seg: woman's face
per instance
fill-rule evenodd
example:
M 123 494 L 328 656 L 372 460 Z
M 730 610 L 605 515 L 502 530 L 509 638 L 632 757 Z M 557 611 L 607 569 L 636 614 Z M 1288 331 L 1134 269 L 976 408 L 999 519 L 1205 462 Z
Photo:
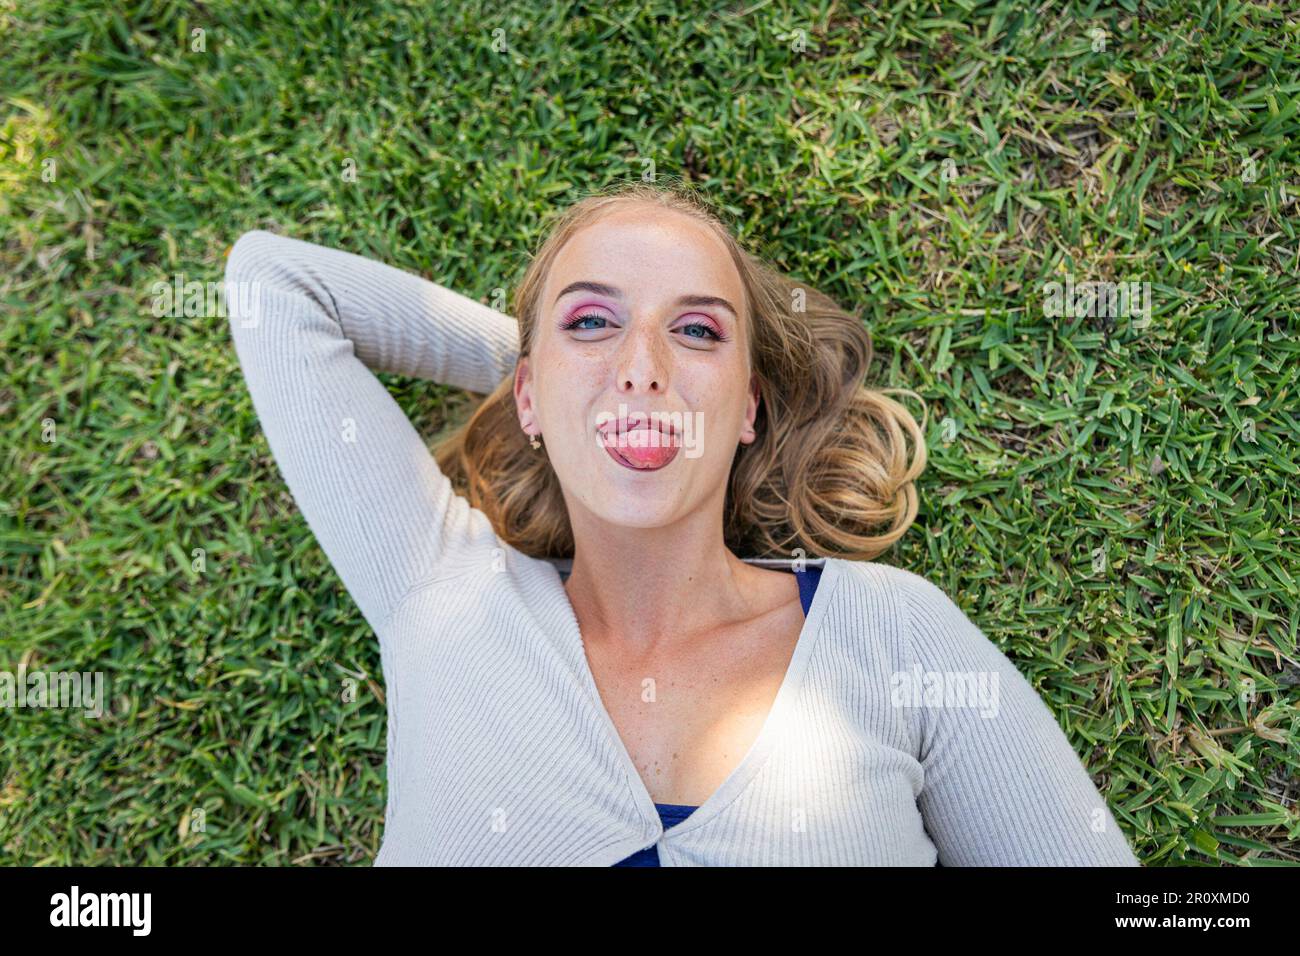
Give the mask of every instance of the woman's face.
M 748 363 L 747 304 L 740 275 L 722 241 L 686 215 L 639 204 L 616 211 L 573 235 L 558 253 L 544 287 L 532 353 L 521 361 L 514 392 L 524 430 L 540 436 L 571 510 L 580 506 L 609 523 L 647 528 L 667 525 L 701 507 L 722 507 L 731 466 L 739 444 L 751 442 L 758 400 Z

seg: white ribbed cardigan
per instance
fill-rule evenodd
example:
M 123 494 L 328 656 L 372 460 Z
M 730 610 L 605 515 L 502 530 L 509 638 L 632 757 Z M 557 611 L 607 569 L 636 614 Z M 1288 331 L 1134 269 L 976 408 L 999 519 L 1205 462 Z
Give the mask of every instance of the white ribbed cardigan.
M 610 865 L 654 843 L 662 865 L 1138 865 L 1122 831 L 1049 709 L 1017 669 L 938 587 L 913 573 L 880 563 L 824 558 L 821 581 L 770 714 L 750 750 L 717 791 L 681 823 L 664 832 L 648 792 L 599 697 L 561 574 L 567 564 L 530 558 L 499 539 L 486 516 L 454 491 L 411 424 L 374 372 L 399 372 L 486 394 L 511 372 L 518 352 L 516 320 L 434 282 L 357 255 L 259 230 L 241 235 L 228 257 L 226 302 L 236 352 L 270 448 L 307 523 L 379 640 L 387 699 L 387 808 L 378 865 Z M 980 680 L 995 698 L 899 698 L 900 687 L 932 687 L 945 675 Z

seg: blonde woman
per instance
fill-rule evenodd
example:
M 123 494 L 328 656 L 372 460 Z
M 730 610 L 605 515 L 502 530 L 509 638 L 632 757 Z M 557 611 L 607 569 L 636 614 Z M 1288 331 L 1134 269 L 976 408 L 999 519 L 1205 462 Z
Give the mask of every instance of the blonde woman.
M 510 317 L 432 281 L 349 253 L 257 230 L 239 237 L 227 263 L 233 338 L 258 417 L 298 507 L 379 640 L 387 695 L 387 808 L 378 865 L 1138 865 L 1127 841 L 1051 713 L 1022 675 L 942 591 L 918 575 L 872 560 L 903 535 L 917 512 L 914 481 L 925 465 L 923 431 L 902 404 L 864 384 L 871 344 L 862 321 L 746 253 L 706 202 L 689 189 L 636 183 L 593 193 L 562 212 L 526 270 Z M 432 455 L 374 372 L 416 376 L 487 395 L 465 426 Z

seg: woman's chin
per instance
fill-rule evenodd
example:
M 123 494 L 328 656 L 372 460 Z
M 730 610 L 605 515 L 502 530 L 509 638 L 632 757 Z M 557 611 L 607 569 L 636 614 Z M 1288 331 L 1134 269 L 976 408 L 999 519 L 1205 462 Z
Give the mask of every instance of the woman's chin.
M 574 491 L 584 507 L 595 516 L 608 523 L 625 527 L 654 528 L 670 524 L 684 513 L 683 500 L 687 487 L 685 470 L 691 462 L 680 450 L 663 464 L 638 456 L 618 456 L 613 449 L 597 448 L 595 457 L 574 464 L 570 484 L 562 476 L 561 484 Z
M 651 475 L 612 476 L 603 475 L 597 480 L 587 482 L 583 495 L 587 508 L 600 519 L 612 525 L 640 528 L 653 528 L 668 525 L 682 514 L 682 488 L 680 482 Z

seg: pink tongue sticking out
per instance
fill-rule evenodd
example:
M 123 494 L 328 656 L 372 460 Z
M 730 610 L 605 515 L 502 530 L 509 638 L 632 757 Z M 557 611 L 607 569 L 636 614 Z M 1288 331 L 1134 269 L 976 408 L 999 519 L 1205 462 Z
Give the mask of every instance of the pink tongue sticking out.
M 649 468 L 660 467 L 672 459 L 676 453 L 676 448 L 669 446 L 662 445 L 655 447 L 638 447 L 630 445 L 618 448 L 618 453 L 638 467 Z
M 646 468 L 662 467 L 674 457 L 678 449 L 672 445 L 672 438 L 653 429 L 639 428 L 628 431 L 616 445 L 618 453 L 637 467 Z

